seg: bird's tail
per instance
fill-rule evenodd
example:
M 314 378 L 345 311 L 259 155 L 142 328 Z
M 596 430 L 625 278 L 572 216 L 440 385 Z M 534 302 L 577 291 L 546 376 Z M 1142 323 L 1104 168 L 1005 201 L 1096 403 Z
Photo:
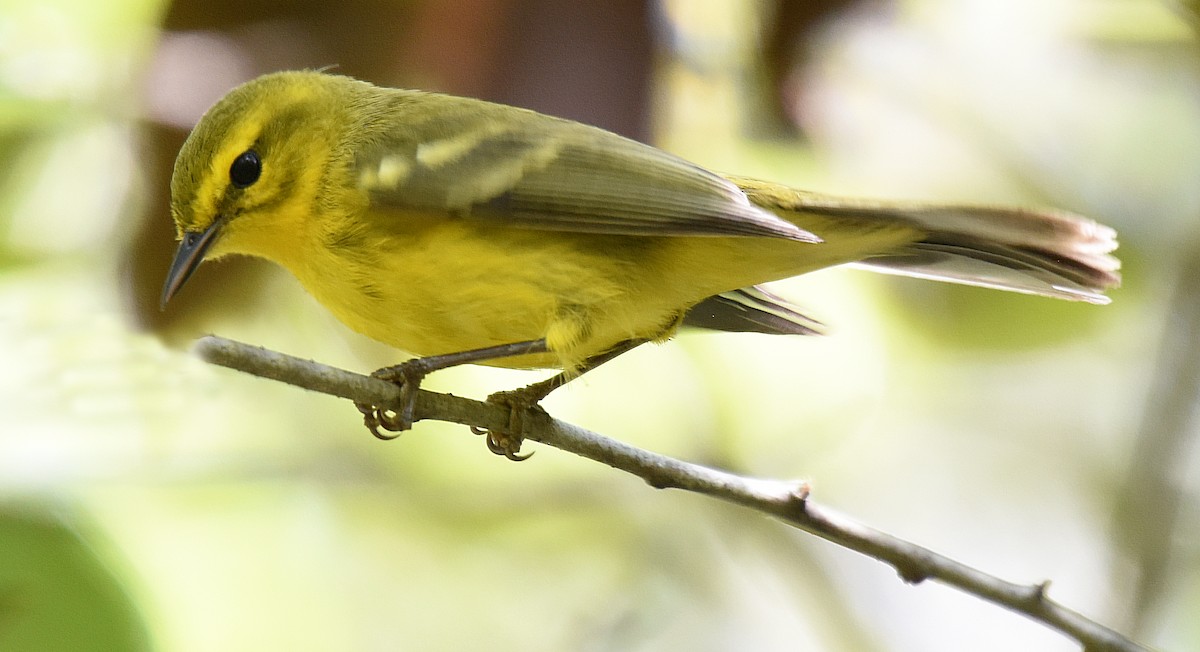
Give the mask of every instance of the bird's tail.
M 1067 213 L 1026 211 L 1015 209 L 973 207 L 952 208 L 916 208 L 899 213 L 897 217 L 914 221 L 928 234 L 925 238 L 895 252 L 866 259 L 857 264 L 877 271 L 1103 304 L 1111 301 L 1103 292 L 1120 285 L 1119 260 L 1109 254 L 1117 247 L 1115 230 Z
M 776 206 L 787 210 L 798 225 L 824 238 L 822 226 L 837 232 L 839 222 L 855 223 L 857 229 L 873 224 L 882 229 L 902 226 L 915 230 L 917 238 L 889 251 L 874 252 L 853 264 L 883 272 L 1095 303 L 1109 303 L 1104 292 L 1120 285 L 1119 260 L 1110 254 L 1118 247 L 1115 230 L 1071 213 L 982 206 L 962 206 L 882 202 L 838 198 L 745 179 L 733 179 L 756 204 Z M 815 223 L 807 225 L 805 216 L 811 216 Z

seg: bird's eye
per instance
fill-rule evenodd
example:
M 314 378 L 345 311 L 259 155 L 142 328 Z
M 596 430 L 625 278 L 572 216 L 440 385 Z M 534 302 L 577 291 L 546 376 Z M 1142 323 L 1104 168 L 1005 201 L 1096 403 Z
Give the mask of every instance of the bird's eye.
M 262 164 L 257 152 L 251 149 L 241 153 L 233 162 L 229 171 L 231 183 L 237 188 L 245 188 L 256 182 L 262 173 Z

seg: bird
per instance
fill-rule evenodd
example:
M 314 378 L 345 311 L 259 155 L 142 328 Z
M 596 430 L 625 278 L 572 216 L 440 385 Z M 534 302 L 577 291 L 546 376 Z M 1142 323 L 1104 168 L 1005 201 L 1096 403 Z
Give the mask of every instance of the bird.
M 427 373 L 462 364 L 557 369 L 558 374 L 532 386 L 493 394 L 488 400 L 511 408 L 508 429 L 486 432 L 490 450 L 520 460 L 522 415 L 558 386 L 644 343 L 665 341 L 685 326 L 732 332 L 814 334 L 821 325 L 761 284 L 847 263 L 889 273 L 1100 304 L 1120 281 L 1115 230 L 1067 211 L 888 201 L 833 196 L 767 181 L 714 172 L 659 149 L 592 126 L 506 105 L 422 91 L 388 88 L 322 71 L 288 71 L 263 75 L 232 90 L 203 115 L 180 149 L 171 178 L 171 211 L 179 243 L 162 291 L 164 307 L 203 262 L 234 254 L 264 258 L 288 270 L 309 293 L 351 329 L 417 357 L 372 374 L 401 385 L 401 401 L 395 410 L 360 404 L 366 427 L 383 439 L 412 427 L 416 390 Z

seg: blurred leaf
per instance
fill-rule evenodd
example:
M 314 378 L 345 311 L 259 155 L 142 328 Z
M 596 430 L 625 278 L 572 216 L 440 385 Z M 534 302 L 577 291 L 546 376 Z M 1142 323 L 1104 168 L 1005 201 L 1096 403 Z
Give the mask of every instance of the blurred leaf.
M 140 617 L 123 589 L 88 544 L 74 531 L 42 513 L 10 507 L 0 512 L 0 648 L 11 650 L 132 651 L 149 649 L 148 638 Z

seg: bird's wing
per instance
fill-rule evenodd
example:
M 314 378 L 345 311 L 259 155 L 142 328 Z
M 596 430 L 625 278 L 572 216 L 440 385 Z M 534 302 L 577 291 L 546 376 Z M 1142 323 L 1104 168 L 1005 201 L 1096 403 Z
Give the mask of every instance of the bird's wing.
M 447 217 L 498 220 L 509 226 L 536 229 L 644 236 L 677 235 L 764 236 L 816 242 L 820 239 L 770 212 L 752 204 L 734 183 L 668 153 L 599 129 L 522 110 L 471 100 L 430 94 L 422 97 L 422 117 L 404 116 L 389 119 L 405 127 L 360 150 L 354 173 L 374 206 L 444 213 Z

